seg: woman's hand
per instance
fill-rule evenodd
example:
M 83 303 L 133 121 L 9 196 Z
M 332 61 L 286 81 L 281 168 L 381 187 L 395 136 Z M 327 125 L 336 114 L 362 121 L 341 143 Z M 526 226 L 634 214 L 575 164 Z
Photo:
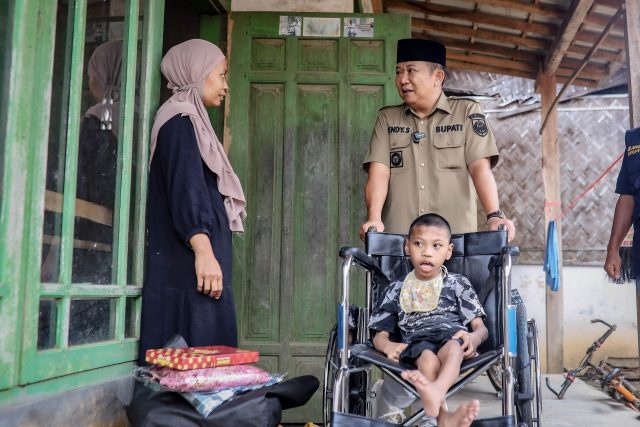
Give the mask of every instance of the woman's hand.
M 220 299 L 223 289 L 223 276 L 221 268 L 212 250 L 209 238 L 206 234 L 196 234 L 189 240 L 195 254 L 195 270 L 197 278 L 197 290 L 216 299 Z

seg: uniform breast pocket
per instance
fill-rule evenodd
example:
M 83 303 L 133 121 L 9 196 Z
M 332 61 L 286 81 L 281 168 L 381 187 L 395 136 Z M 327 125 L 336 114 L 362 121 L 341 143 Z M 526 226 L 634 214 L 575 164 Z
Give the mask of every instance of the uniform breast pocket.
M 389 143 L 389 163 L 391 174 L 396 174 L 406 172 L 410 165 L 408 157 L 410 154 L 409 145 L 410 143 L 408 134 L 400 134 L 398 135 L 391 135 Z
M 466 170 L 466 166 L 464 148 L 464 139 L 462 135 L 458 136 L 446 135 L 448 136 L 442 136 L 436 135 L 433 142 L 435 162 L 437 170 L 459 171 Z

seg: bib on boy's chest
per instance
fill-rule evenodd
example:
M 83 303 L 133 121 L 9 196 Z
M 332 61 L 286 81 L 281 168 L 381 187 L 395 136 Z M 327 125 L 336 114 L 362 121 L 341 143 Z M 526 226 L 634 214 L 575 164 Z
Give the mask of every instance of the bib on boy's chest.
M 400 306 L 405 313 L 424 312 L 428 312 L 434 310 L 438 305 L 443 284 L 443 279 L 444 273 L 431 280 L 425 281 L 417 279 L 413 271 L 411 271 L 404 280 L 400 294 Z

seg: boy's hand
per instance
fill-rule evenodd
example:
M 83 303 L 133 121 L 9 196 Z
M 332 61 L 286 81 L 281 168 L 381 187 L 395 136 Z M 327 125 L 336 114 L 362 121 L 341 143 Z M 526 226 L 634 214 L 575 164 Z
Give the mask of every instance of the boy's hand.
M 453 335 L 452 339 L 462 339 L 463 343 L 461 345 L 463 352 L 463 357 L 466 359 L 474 357 L 476 354 L 476 349 L 471 339 L 471 335 L 469 332 L 460 330 Z
M 404 343 L 396 343 L 390 341 L 385 347 L 384 352 L 388 358 L 396 362 L 399 362 L 399 357 L 401 353 L 408 345 Z

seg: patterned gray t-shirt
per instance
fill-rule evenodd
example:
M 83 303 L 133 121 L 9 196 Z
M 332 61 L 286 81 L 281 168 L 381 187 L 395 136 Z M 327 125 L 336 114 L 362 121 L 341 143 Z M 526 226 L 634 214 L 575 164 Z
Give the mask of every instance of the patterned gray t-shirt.
M 485 313 L 471 284 L 467 278 L 459 274 L 449 272 L 444 278 L 438 305 L 435 309 L 428 312 L 405 313 L 400 306 L 399 298 L 403 283 L 402 280 L 391 283 L 387 288 L 382 297 L 382 301 L 372 313 L 369 323 L 370 328 L 379 331 L 385 331 L 392 334 L 400 330 L 403 342 L 408 343 L 422 339 L 437 339 L 444 334 L 447 335 L 452 334 L 459 330 L 467 330 L 466 325 L 477 317 L 486 318 Z

